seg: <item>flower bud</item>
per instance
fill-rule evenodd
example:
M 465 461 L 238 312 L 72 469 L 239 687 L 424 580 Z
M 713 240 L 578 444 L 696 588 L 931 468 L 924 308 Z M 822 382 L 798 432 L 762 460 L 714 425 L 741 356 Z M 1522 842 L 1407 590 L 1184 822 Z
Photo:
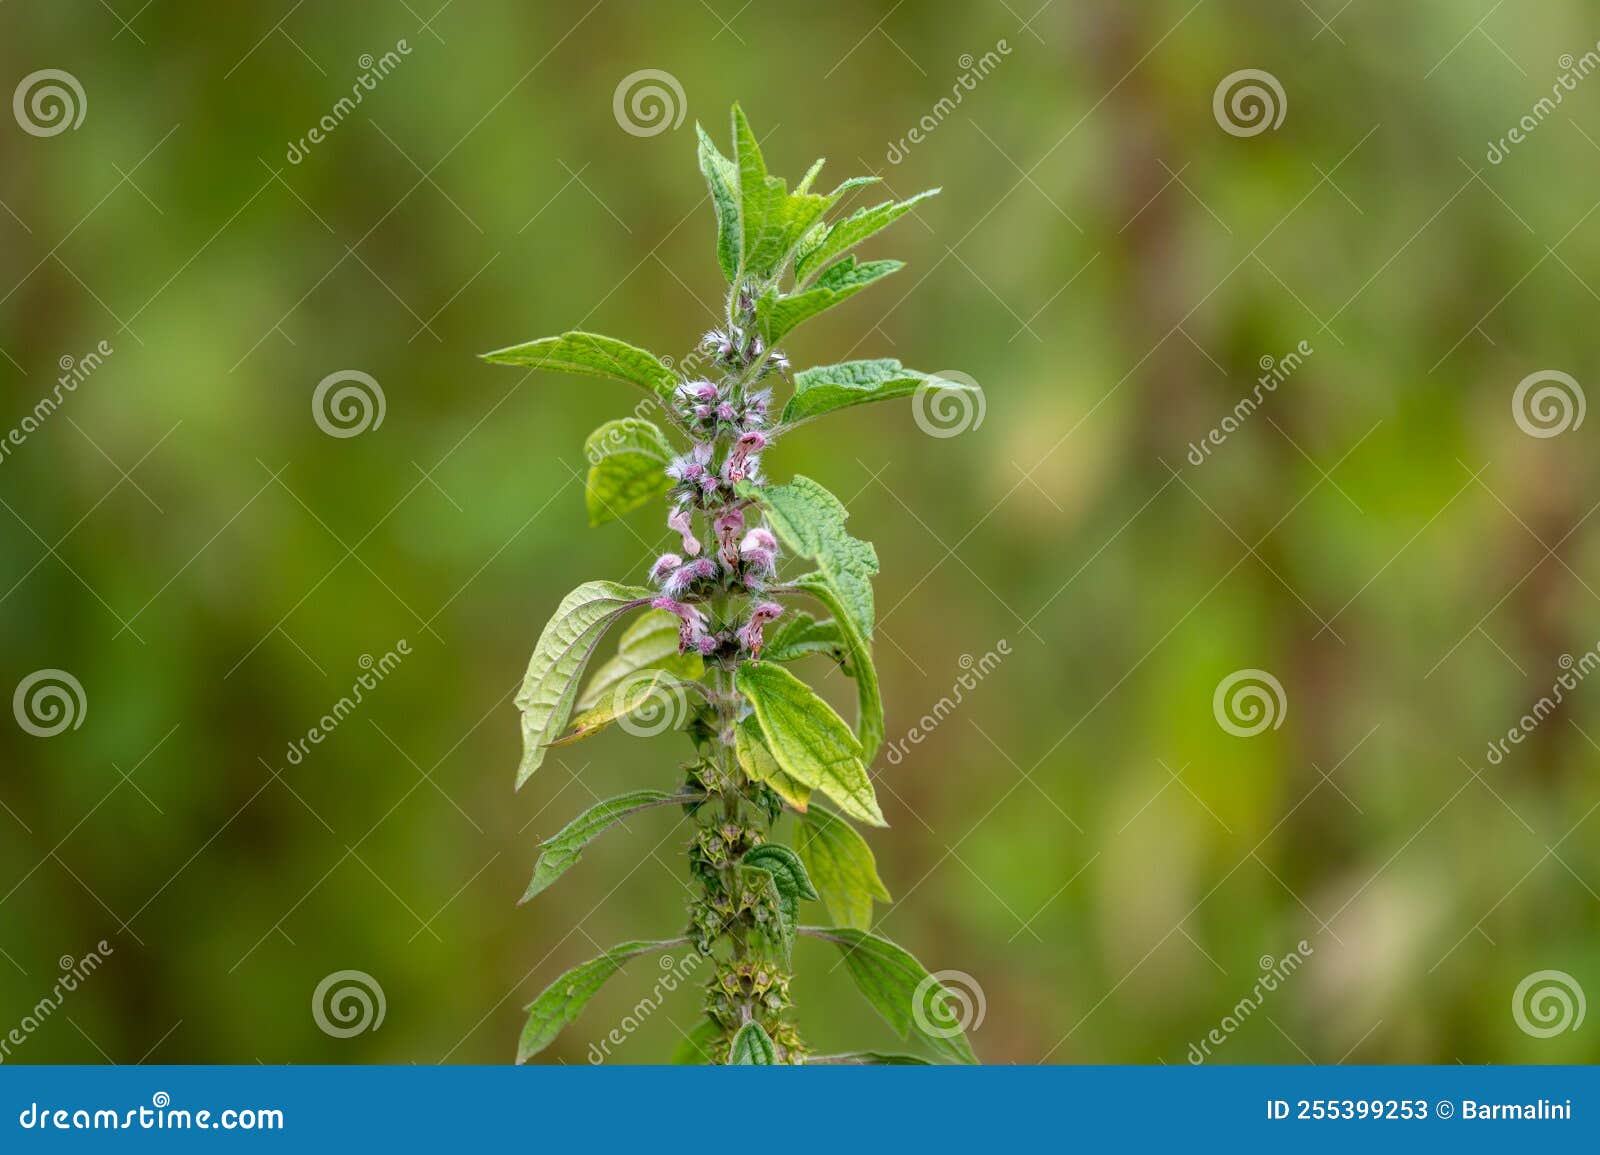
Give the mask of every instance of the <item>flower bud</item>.
M 666 576 L 683 564 L 683 560 L 678 554 L 666 553 L 656 560 L 650 571 L 650 578 L 658 584 L 664 580 Z

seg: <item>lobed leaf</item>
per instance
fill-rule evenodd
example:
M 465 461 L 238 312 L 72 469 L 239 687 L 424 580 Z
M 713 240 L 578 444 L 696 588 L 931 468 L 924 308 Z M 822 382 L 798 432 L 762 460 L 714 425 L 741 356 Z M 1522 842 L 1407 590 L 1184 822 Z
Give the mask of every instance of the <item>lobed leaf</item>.
M 821 572 L 800 576 L 789 583 L 792 587 L 810 594 L 825 605 L 834 615 L 833 624 L 842 643 L 842 664 L 846 672 L 855 682 L 857 690 L 857 736 L 862 746 L 862 760 L 870 766 L 885 738 L 884 708 L 870 645 L 859 629 L 831 582 Z
M 730 1049 L 729 1065 L 777 1065 L 777 1059 L 774 1044 L 760 1024 L 752 1020 L 744 1024 L 735 1036 Z
M 658 427 L 648 420 L 629 417 L 607 422 L 591 433 L 585 444 L 585 456 L 591 463 L 587 477 L 586 498 L 590 526 L 597 526 L 625 514 L 670 490 L 673 482 L 664 472 L 673 455 L 672 447 Z
M 764 507 L 773 530 L 791 552 L 814 561 L 863 638 L 870 640 L 875 617 L 871 579 L 880 569 L 873 545 L 853 537 L 844 529 L 849 513 L 838 499 L 817 482 L 797 474 L 790 484 L 762 487 L 740 482 L 739 495 L 759 501 Z
M 796 811 L 803 813 L 807 811 L 812 789 L 786 773 L 773 756 L 762 735 L 758 721 L 752 716 L 743 720 L 735 727 L 735 746 L 737 760 L 748 777 L 766 784 Z
M 558 336 L 544 338 L 480 355 L 482 359 L 492 363 L 530 366 L 534 368 L 612 378 L 638 385 L 671 404 L 678 380 L 671 369 L 653 354 L 611 337 L 575 330 Z
M 752 661 L 741 666 L 735 677 L 735 688 L 751 702 L 766 744 L 778 765 L 792 778 L 831 797 L 847 814 L 874 825 L 885 825 L 865 766 L 861 760 L 861 745 L 847 725 L 828 704 L 784 667 L 766 661 Z
M 646 603 L 655 596 L 652 590 L 605 581 L 585 583 L 567 595 L 542 631 L 515 702 L 521 714 L 524 751 L 515 783 L 519 789 L 543 762 L 547 743 L 564 729 L 572 712 L 578 687 L 577 681 L 605 630 L 622 614 Z
M 654 790 L 640 790 L 617 796 L 599 803 L 582 813 L 556 834 L 542 843 L 532 878 L 519 903 L 525 903 L 546 889 L 580 860 L 582 850 L 609 827 L 634 813 L 678 802 L 692 802 L 702 795 L 676 795 Z
M 801 285 L 809 281 L 810 276 L 869 237 L 882 230 L 908 212 L 920 202 L 942 191 L 936 188 L 922 192 L 902 202 L 886 201 L 874 206 L 864 208 L 832 224 L 818 239 L 816 245 L 802 246 L 795 259 L 795 279 Z
M 527 1008 L 530 1017 L 520 1037 L 517 1062 L 523 1063 L 550 1045 L 565 1027 L 573 1022 L 603 984 L 632 958 L 685 944 L 684 938 L 658 941 L 638 941 L 621 944 L 561 975 Z
M 913 1031 L 944 1059 L 960 1063 L 978 1062 L 948 1001 L 955 997 L 909 953 L 897 944 L 866 932 L 848 928 L 806 929 L 806 934 L 835 943 L 841 950 L 846 967 L 861 992 L 903 1039 Z
M 892 900 L 878 873 L 872 851 L 860 834 L 844 819 L 817 805 L 801 818 L 796 837 L 797 850 L 824 905 L 837 924 L 864 932 L 871 927 L 874 900 L 887 903 Z
M 773 288 L 757 301 L 756 319 L 763 338 L 769 346 L 776 343 L 803 322 L 841 303 L 872 283 L 899 270 L 904 263 L 896 260 L 880 260 L 857 265 L 854 257 L 848 257 L 828 269 L 812 288 L 795 294 L 783 295 Z
M 781 414 L 780 425 L 789 426 L 853 405 L 908 396 L 922 389 L 976 391 L 972 385 L 904 368 L 898 360 L 886 358 L 850 362 L 807 369 L 795 375 L 795 389 Z

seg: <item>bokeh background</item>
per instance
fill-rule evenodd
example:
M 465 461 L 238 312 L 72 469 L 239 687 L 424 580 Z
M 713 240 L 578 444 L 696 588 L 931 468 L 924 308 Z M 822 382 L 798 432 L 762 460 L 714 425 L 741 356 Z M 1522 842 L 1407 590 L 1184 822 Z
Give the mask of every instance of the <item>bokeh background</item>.
M 47 739 L 0 725 L 0 1032 L 27 1017 L 70 960 L 108 943 L 104 964 L 5 1061 L 506 1062 L 525 1004 L 563 969 L 622 939 L 676 934 L 684 891 L 673 814 L 649 813 L 597 843 L 551 893 L 516 909 L 538 842 L 599 796 L 675 780 L 676 745 L 612 733 L 562 752 L 517 796 L 514 689 L 547 613 L 581 579 L 638 577 L 665 535 L 652 511 L 590 531 L 582 502 L 583 437 L 639 400 L 625 385 L 484 366 L 475 352 L 583 325 L 680 357 L 717 313 L 721 288 L 692 134 L 742 100 L 782 174 L 829 156 L 828 178 L 877 172 L 894 195 L 942 184 L 945 193 L 866 248 L 910 267 L 795 335 L 797 365 L 883 354 L 978 381 L 986 407 L 957 437 L 929 437 L 904 403 L 810 425 L 768 456 L 770 473 L 815 475 L 850 503 L 853 531 L 878 543 L 879 665 L 894 743 L 1004 640 L 1005 660 L 877 781 L 892 825 L 873 839 L 895 901 L 879 930 L 982 990 L 973 1044 L 988 1062 L 1180 1062 L 1292 950 L 1304 964 L 1212 1051 L 1220 1062 L 1564 1062 L 1600 1057 L 1600 1022 L 1576 1023 L 1576 998 L 1600 989 L 1600 684 L 1579 683 L 1502 758 L 1487 753 L 1600 639 L 1597 419 L 1529 435 L 1512 399 L 1530 373 L 1569 373 L 1573 406 L 1594 380 L 1600 281 L 1600 79 L 1582 75 L 1495 164 L 1487 154 L 1600 40 L 1600 4 L 1344 0 L 519 2 L 14 0 L 0 7 L 0 96 L 41 68 L 71 72 L 87 102 L 80 126 L 46 137 L 0 122 L 0 425 L 13 430 L 100 341 L 114 350 L 0 464 L 0 621 L 5 696 L 37 669 L 67 670 L 84 688 L 80 725 Z M 822 1050 L 891 1042 L 826 946 L 803 945 L 795 990 L 807 1036 Z M 365 971 L 385 993 L 382 1027 L 339 1039 L 317 1027 L 312 991 L 339 970 Z M 312 420 L 312 391 L 339 370 L 369 373 L 386 399 L 382 425 L 336 439 Z M 547 1057 L 579 1063 L 655 982 L 648 960 L 616 977 Z M 681 125 L 636 136 L 613 113 L 618 83 L 651 68 L 682 86 Z M 1282 86 L 1281 123 L 1241 136 L 1213 107 L 1219 83 L 1243 68 L 1267 71 Z M 1238 670 L 1271 675 L 1273 725 L 1245 738 L 1220 725 L 1213 695 Z M 412 651 L 327 741 L 292 763 L 287 749 L 402 638 Z M 682 990 L 610 1054 L 613 1062 L 659 1061 L 696 1016 L 696 994 Z M 1519 1028 L 1513 992 L 1537 971 L 1557 971 L 1574 1011 L 1550 1038 Z M 1302 340 L 1312 351 L 1200 465 L 1189 453 Z M 410 49 L 333 132 L 292 162 L 296 142 L 400 40 Z

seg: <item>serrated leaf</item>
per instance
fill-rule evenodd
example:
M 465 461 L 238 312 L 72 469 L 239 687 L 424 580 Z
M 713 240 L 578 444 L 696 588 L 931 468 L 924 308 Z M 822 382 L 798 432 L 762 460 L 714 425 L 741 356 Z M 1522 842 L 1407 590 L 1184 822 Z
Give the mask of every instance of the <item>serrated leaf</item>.
M 564 745 L 590 737 L 612 724 L 645 708 L 650 707 L 649 725 L 639 734 L 649 736 L 682 725 L 689 717 L 689 684 L 670 671 L 657 668 L 638 672 L 623 680 L 596 705 L 573 717 L 566 732 L 548 742 L 549 746 Z
M 801 820 L 796 834 L 796 848 L 823 903 L 836 923 L 849 928 L 865 931 L 871 929 L 873 901 L 890 902 L 890 895 L 879 876 L 872 851 L 860 834 L 844 819 L 817 805 L 811 808 Z
M 744 1024 L 735 1036 L 730 1049 L 729 1065 L 777 1065 L 777 1059 L 774 1044 L 761 1025 L 753 1020 Z
M 842 662 L 846 673 L 856 682 L 858 704 L 856 732 L 861 745 L 863 761 L 870 766 L 881 746 L 885 735 L 884 711 L 878 679 L 869 643 L 856 626 L 854 619 L 828 578 L 820 572 L 800 576 L 788 584 L 804 591 L 823 603 L 834 615 L 833 623 L 840 636 L 843 651 Z
M 541 843 L 540 851 L 531 880 L 519 903 L 525 903 L 546 889 L 580 860 L 582 850 L 609 827 L 632 814 L 672 803 L 693 801 L 698 795 L 676 795 L 654 790 L 639 790 L 607 799 L 586 810 L 555 835 Z
M 515 703 L 521 713 L 524 752 L 515 782 L 519 789 L 544 761 L 546 744 L 566 727 L 574 706 L 580 676 L 605 630 L 622 614 L 647 603 L 655 596 L 652 590 L 605 581 L 586 582 L 567 595 L 540 635 Z
M 793 553 L 815 562 L 864 638 L 871 639 L 875 614 L 871 578 L 879 568 L 874 546 L 851 536 L 844 527 L 849 514 L 838 499 L 817 482 L 798 474 L 789 485 L 759 487 L 746 482 L 737 487 L 740 496 L 756 499 L 765 507 L 768 522 L 786 547 Z
M 844 181 L 829 194 L 830 203 L 836 202 L 847 193 L 859 187 L 879 183 L 881 178 L 874 175 L 869 175 L 849 178 Z
M 718 226 L 717 252 L 719 264 L 730 284 L 737 278 L 740 261 L 740 212 L 737 169 L 733 162 L 722 155 L 704 129 L 697 122 L 696 129 L 699 140 L 699 164 L 710 191 Z
M 831 225 L 814 246 L 803 247 L 797 254 L 795 262 L 795 277 L 798 284 L 805 285 L 813 275 L 869 237 L 887 227 L 924 200 L 938 194 L 938 188 L 922 192 L 902 202 L 886 201 L 874 206 L 863 208 Z
M 809 1057 L 806 1062 L 810 1065 L 931 1065 L 928 1059 L 909 1054 L 872 1051 L 860 1051 L 841 1054 Z
M 825 164 L 825 158 L 818 158 L 808 170 L 797 184 L 794 191 L 797 194 L 805 194 L 809 191 L 815 179 Z
M 673 1065 L 700 1065 L 709 1064 L 712 1060 L 710 1046 L 722 1033 L 722 1026 L 709 1019 L 702 1019 L 693 1029 L 686 1034 L 674 1049 L 668 1061 Z
M 520 1038 L 517 1062 L 522 1063 L 549 1046 L 566 1026 L 573 1022 L 603 984 L 631 959 L 644 954 L 656 953 L 684 943 L 682 939 L 656 941 L 638 941 L 621 944 L 563 974 L 528 1006 L 529 1018 Z
M 539 369 L 613 378 L 638 385 L 670 403 L 674 397 L 678 378 L 669 367 L 651 353 L 610 337 L 576 330 L 554 337 L 543 338 L 481 355 L 483 360 L 500 364 L 524 365 Z
M 831 797 L 847 814 L 874 825 L 885 825 L 865 766 L 861 760 L 861 746 L 855 735 L 831 707 L 784 667 L 766 661 L 751 661 L 740 667 L 735 678 L 735 687 L 751 703 L 766 744 L 779 766 L 792 778 Z
M 842 659 L 845 647 L 839 625 L 831 619 L 819 621 L 800 611 L 785 614 L 778 628 L 769 632 L 761 652 L 765 660 L 780 662 L 791 661 L 807 655 L 823 653 Z
M 658 427 L 648 420 L 629 417 L 607 422 L 591 433 L 585 444 L 585 457 L 591 463 L 587 476 L 586 497 L 590 526 L 596 526 L 625 514 L 668 491 L 674 482 L 663 472 L 673 456 L 672 447 Z
M 883 358 L 810 368 L 795 375 L 795 390 L 782 411 L 780 424 L 786 426 L 809 420 L 829 412 L 854 405 L 909 396 L 922 388 L 974 392 L 976 386 L 904 368 L 897 359 Z
M 619 638 L 618 651 L 595 671 L 577 702 L 577 709 L 586 710 L 596 705 L 623 680 L 640 670 L 661 668 L 686 681 L 697 681 L 703 674 L 703 661 L 697 653 L 679 654 L 679 618 L 667 611 L 650 610 L 642 614 L 625 628 Z
M 756 138 L 740 106 L 733 106 L 734 164 L 738 180 L 740 220 L 740 257 L 738 277 L 759 282 L 769 280 L 789 258 L 792 252 L 833 201 L 827 197 L 803 191 L 790 195 L 783 180 L 769 175 Z
M 786 949 L 791 947 L 799 925 L 799 904 L 802 899 L 816 900 L 818 895 L 799 856 L 791 848 L 775 843 L 765 843 L 744 854 L 741 866 L 767 871 L 774 880 L 783 927 Z
M 899 270 L 905 263 L 895 260 L 880 260 L 857 265 L 854 257 L 847 257 L 828 269 L 812 288 L 792 295 L 782 295 L 775 289 L 763 295 L 757 303 L 756 321 L 764 339 L 770 346 L 781 340 L 801 323 L 841 303 L 872 283 Z
M 758 721 L 752 715 L 739 723 L 735 730 L 737 760 L 748 777 L 766 784 L 794 809 L 803 814 L 808 810 L 812 789 L 788 775 L 776 761 L 762 736 Z
M 903 1039 L 913 1031 L 943 1058 L 960 1064 L 978 1062 L 949 1002 L 958 1000 L 903 947 L 867 932 L 847 928 L 807 929 L 806 934 L 835 943 L 840 948 L 847 969 L 861 992 Z

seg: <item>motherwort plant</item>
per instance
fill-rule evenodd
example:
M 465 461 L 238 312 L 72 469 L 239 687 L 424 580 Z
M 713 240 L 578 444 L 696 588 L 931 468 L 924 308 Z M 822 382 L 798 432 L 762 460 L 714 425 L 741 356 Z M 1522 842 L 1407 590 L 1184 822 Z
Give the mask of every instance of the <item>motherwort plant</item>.
M 868 771 L 884 737 L 883 711 L 872 656 L 874 547 L 846 532 L 846 508 L 809 477 L 773 484 L 762 472 L 763 453 L 781 437 L 835 410 L 924 391 L 971 388 L 881 359 L 852 361 L 793 372 L 778 346 L 797 326 L 901 268 L 896 260 L 857 261 L 850 251 L 938 190 L 828 218 L 845 194 L 877 178 L 851 178 L 826 195 L 811 190 L 823 162 L 814 164 L 792 192 L 768 171 L 744 113 L 734 106 L 732 159 L 699 130 L 699 160 L 717 218 L 717 259 L 729 284 L 725 323 L 705 335 L 693 363 L 710 371 L 685 375 L 642 348 L 575 330 L 486 354 L 490 362 L 617 379 L 639 386 L 682 444 L 639 413 L 600 426 L 587 441 L 589 520 L 597 525 L 664 496 L 673 546 L 649 567 L 648 586 L 590 580 L 566 595 L 539 638 L 517 700 L 525 745 L 516 785 L 526 783 L 553 746 L 591 736 L 612 724 L 639 736 L 680 728 L 693 744 L 670 789 L 642 789 L 599 803 L 543 844 L 523 902 L 542 892 L 577 862 L 586 844 L 627 815 L 657 807 L 679 807 L 697 827 L 686 851 L 696 892 L 680 937 L 623 943 L 562 975 L 534 1001 L 520 1041 L 519 1062 L 545 1049 L 613 974 L 632 958 L 692 945 L 712 964 L 701 1019 L 673 1060 L 743 1064 L 923 1062 L 900 1054 L 810 1055 L 790 1014 L 791 953 L 800 935 L 834 943 L 857 987 L 903 1038 L 914 1031 L 932 1054 L 945 1061 L 975 1061 L 946 988 L 904 949 L 869 932 L 874 902 L 889 898 L 856 823 L 885 825 Z M 857 701 L 853 728 L 788 667 L 808 655 L 833 662 L 854 682 Z M 632 614 L 612 657 L 596 669 L 580 692 L 580 679 L 607 629 Z M 822 901 L 835 926 L 801 925 L 804 900 Z M 774 837 L 784 816 L 793 815 L 792 847 Z

